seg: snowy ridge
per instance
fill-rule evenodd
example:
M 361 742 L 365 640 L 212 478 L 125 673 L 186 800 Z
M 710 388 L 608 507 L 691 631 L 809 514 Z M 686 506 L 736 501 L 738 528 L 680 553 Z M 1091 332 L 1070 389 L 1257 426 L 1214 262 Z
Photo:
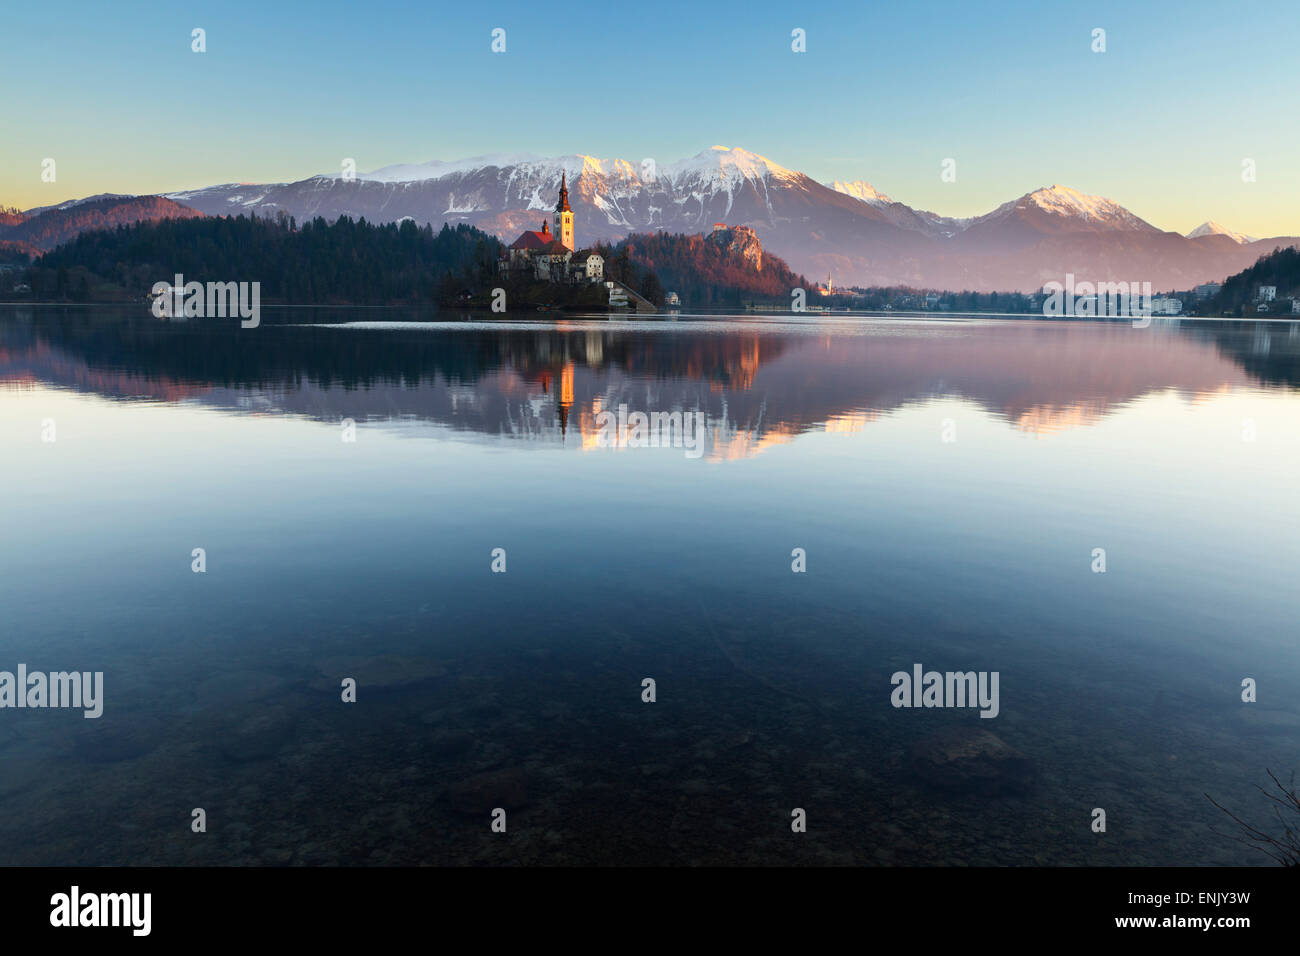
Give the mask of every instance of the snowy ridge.
M 740 190 L 751 187 L 770 211 L 769 187 L 801 183 L 805 177 L 762 156 L 740 148 L 714 146 L 694 156 L 651 169 L 624 159 L 606 159 L 580 154 L 549 158 L 523 153 L 488 154 L 457 161 L 391 165 L 354 176 L 357 181 L 400 187 L 432 184 L 442 180 L 462 183 L 496 181 L 510 203 L 522 203 L 527 210 L 553 209 L 555 193 L 562 174 L 567 176 L 570 191 L 580 192 L 615 225 L 632 226 L 623 201 L 666 191 L 673 205 L 702 209 L 719 196 L 723 215 L 731 213 Z M 449 215 L 489 211 L 491 204 L 482 192 L 461 193 L 458 188 L 443 213 Z M 343 180 L 341 172 L 316 178 L 331 182 Z
M 385 183 L 422 182 L 462 174 L 477 173 L 490 168 L 518 170 L 526 174 L 566 173 L 573 179 L 583 172 L 642 184 L 641 164 L 622 159 L 604 159 L 582 154 L 575 154 L 558 157 L 543 157 L 529 153 L 497 153 L 450 161 L 438 160 L 415 164 L 397 164 L 355 174 L 356 180 Z M 759 155 L 740 148 L 714 146 L 692 157 L 660 166 L 656 174 L 675 184 L 685 180 L 702 181 L 723 190 L 734 188 L 745 181 L 798 180 L 802 175 Z M 343 179 L 342 172 L 323 175 L 323 179 Z
M 877 190 L 872 186 L 864 181 L 844 182 L 837 180 L 827 184 L 829 188 L 841 193 L 879 207 L 892 204 L 894 200 Z
M 29 216 L 34 216 L 50 210 L 64 210 L 88 203 L 109 199 L 126 199 L 137 198 L 135 194 L 102 193 L 83 198 L 70 200 L 56 204 L 31 208 L 23 211 Z
M 459 173 L 474 172 L 491 167 L 504 168 L 532 164 L 555 162 L 529 153 L 500 153 L 483 155 L 454 161 L 437 160 L 416 164 L 396 164 L 383 167 L 367 173 L 358 172 L 354 175 L 357 180 L 386 183 L 413 182 L 438 179 Z M 343 179 L 343 172 L 329 174 L 323 178 Z
M 631 225 L 626 200 L 652 196 L 656 209 L 702 210 L 708 205 L 715 215 L 730 215 L 743 189 L 771 213 L 773 190 L 805 190 L 810 181 L 804 175 L 744 148 L 715 145 L 693 156 L 648 169 L 641 161 L 600 158 L 579 153 L 551 158 L 524 152 L 493 153 L 456 160 L 392 165 L 354 174 L 357 182 L 388 186 L 397 191 L 435 185 L 443 180 L 452 191 L 441 211 L 445 215 L 462 216 L 493 211 L 502 199 L 530 210 L 550 210 L 562 174 L 567 176 L 570 190 L 581 193 L 613 223 Z M 882 211 L 894 224 L 940 236 L 954 237 L 973 225 L 995 222 L 1018 212 L 1037 211 L 1061 220 L 1078 222 L 1084 229 L 1151 230 L 1156 229 L 1112 200 L 1059 185 L 1041 188 L 1002 205 L 982 216 L 958 219 L 907 207 L 865 181 L 832 181 L 826 187 Z M 254 207 L 267 202 L 275 186 L 245 186 L 237 190 L 233 185 L 166 194 L 181 202 L 221 191 L 230 206 Z M 1241 243 L 1251 238 L 1208 222 L 1189 235 L 1225 234 Z M 338 184 L 344 179 L 341 172 L 317 176 L 303 183 Z

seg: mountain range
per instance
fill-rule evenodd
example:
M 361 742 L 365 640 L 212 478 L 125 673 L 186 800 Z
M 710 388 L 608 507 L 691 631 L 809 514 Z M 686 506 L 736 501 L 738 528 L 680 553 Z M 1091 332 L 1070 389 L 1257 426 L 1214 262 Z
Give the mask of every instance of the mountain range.
M 1037 189 L 977 217 L 953 218 L 899 203 L 866 182 L 824 184 L 745 149 L 717 146 L 672 164 L 597 159 L 583 154 L 552 158 L 517 153 L 386 167 L 367 173 L 318 175 L 292 183 L 220 185 L 166 194 L 166 200 L 212 216 L 252 212 L 264 217 L 282 212 L 299 218 L 351 216 L 376 222 L 467 223 L 511 240 L 525 229 L 538 229 L 554 208 L 562 174 L 566 175 L 579 245 L 618 240 L 633 232 L 709 232 L 716 223 L 751 226 L 769 250 L 809 277 L 833 276 L 836 285 L 908 285 L 920 288 L 986 291 L 1033 291 L 1070 273 L 1090 281 L 1149 281 L 1156 290 L 1185 289 L 1241 271 L 1278 246 L 1300 243 L 1296 236 L 1255 239 L 1209 221 L 1185 236 L 1157 228 L 1115 202 L 1058 185 Z M 0 224 L 0 241 L 13 238 L 5 233 L 18 227 Z M 52 211 L 31 210 L 36 222 Z

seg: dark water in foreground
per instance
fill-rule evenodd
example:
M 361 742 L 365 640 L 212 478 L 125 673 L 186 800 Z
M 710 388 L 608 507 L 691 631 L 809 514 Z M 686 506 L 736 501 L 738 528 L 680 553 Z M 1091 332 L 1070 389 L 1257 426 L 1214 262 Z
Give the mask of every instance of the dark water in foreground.
M 1299 766 L 1300 326 L 1286 324 L 1129 326 L 1062 322 L 772 319 L 375 324 L 376 312 L 298 313 L 256 330 L 158 322 L 140 314 L 0 307 L 0 435 L 4 482 L 0 560 L 0 669 L 104 671 L 104 712 L 0 709 L 0 864 L 742 863 L 747 864 L 1263 864 L 1204 794 L 1265 825 L 1267 804 L 1253 787 Z M 945 727 L 987 730 L 1023 754 L 1031 773 L 993 794 L 918 773 L 912 748 Z M 1000 711 L 892 708 L 890 674 L 913 667 L 1000 673 Z M 629 412 L 702 411 L 707 424 L 700 447 L 603 447 L 598 415 L 625 404 Z M 506 807 L 507 833 L 489 832 L 492 807 Z M 358 680 L 357 703 L 340 702 L 340 679 Z M 808 832 L 791 833 L 791 809 L 807 810 Z M 1245 677 L 1258 681 L 1258 703 L 1240 701 Z M 792 549 L 806 549 L 807 573 L 791 573 Z M 207 811 L 207 833 L 190 832 L 193 808 Z M 491 573 L 493 548 L 506 549 L 507 573 Z M 1106 809 L 1107 833 L 1091 832 L 1093 808 Z M 656 680 L 657 702 L 642 703 L 642 679 Z M 192 573 L 193 549 L 206 550 L 206 573 Z M 1106 574 L 1093 573 L 1095 548 L 1106 549 Z

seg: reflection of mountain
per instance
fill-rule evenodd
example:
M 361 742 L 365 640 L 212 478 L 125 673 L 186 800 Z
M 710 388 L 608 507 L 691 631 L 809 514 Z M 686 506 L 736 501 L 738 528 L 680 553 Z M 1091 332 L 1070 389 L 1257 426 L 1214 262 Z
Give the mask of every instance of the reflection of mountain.
M 5 314 L 0 311 L 0 388 L 48 385 L 98 394 L 112 399 L 148 399 L 158 401 L 178 401 L 195 397 L 211 392 L 211 385 L 199 382 L 183 382 L 155 369 L 91 363 L 90 358 L 74 349 L 70 350 L 37 333 L 31 326 L 16 326 L 4 322 Z M 19 310 L 20 314 L 30 315 L 30 310 Z
M 0 387 L 46 385 L 92 391 L 113 399 L 202 402 L 226 410 L 300 415 L 316 419 L 426 423 L 467 432 L 594 447 L 600 409 L 703 412 L 707 422 L 706 458 L 746 457 L 808 431 L 855 432 L 902 406 L 950 395 L 974 403 L 1016 428 L 1040 435 L 1093 424 L 1147 394 L 1169 390 L 1195 397 L 1263 382 L 1300 384 L 1300 324 L 1265 324 L 1132 328 L 1126 324 L 1018 322 L 685 323 L 678 325 L 568 321 L 553 325 L 471 323 L 370 327 L 265 325 L 254 334 L 229 326 L 88 319 L 77 313 L 40 313 L 40 321 L 0 317 Z

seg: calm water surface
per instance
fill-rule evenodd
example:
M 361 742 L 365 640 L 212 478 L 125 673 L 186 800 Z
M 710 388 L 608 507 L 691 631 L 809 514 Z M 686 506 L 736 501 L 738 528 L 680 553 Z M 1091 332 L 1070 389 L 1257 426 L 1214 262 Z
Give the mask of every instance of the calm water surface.
M 470 319 L 401 324 L 387 311 L 297 310 L 264 318 L 262 328 L 155 321 L 139 310 L 0 307 L 0 442 L 4 465 L 0 559 L 0 669 L 104 671 L 104 716 L 57 710 L 0 710 L 0 864 L 744 863 L 749 864 L 1263 864 L 1204 794 L 1265 825 L 1267 804 L 1253 787 L 1299 766 L 1300 326 L 1286 323 L 1129 325 L 975 319 L 684 318 L 678 321 Z M 914 771 L 912 748 L 949 727 L 985 729 L 1026 755 L 1033 780 L 993 796 L 937 786 Z M 1000 715 L 983 721 L 974 710 L 892 708 L 890 674 L 913 667 L 1000 672 Z M 629 412 L 700 411 L 707 422 L 701 447 L 606 447 L 597 416 L 623 404 Z M 491 807 L 508 809 L 508 834 L 489 833 Z M 790 833 L 793 807 L 808 811 L 808 833 Z M 340 702 L 340 680 L 357 679 L 357 703 Z M 1244 677 L 1258 681 L 1258 703 L 1241 703 Z M 193 808 L 206 809 L 208 833 L 190 832 Z M 1090 832 L 1094 807 L 1107 810 L 1107 833 Z M 792 549 L 806 549 L 807 573 L 791 573 Z M 507 573 L 490 571 L 494 548 L 506 549 Z M 656 680 L 657 702 L 642 703 L 642 679 Z M 191 571 L 193 549 L 206 549 L 206 573 Z M 1093 573 L 1095 548 L 1106 549 L 1106 574 Z

